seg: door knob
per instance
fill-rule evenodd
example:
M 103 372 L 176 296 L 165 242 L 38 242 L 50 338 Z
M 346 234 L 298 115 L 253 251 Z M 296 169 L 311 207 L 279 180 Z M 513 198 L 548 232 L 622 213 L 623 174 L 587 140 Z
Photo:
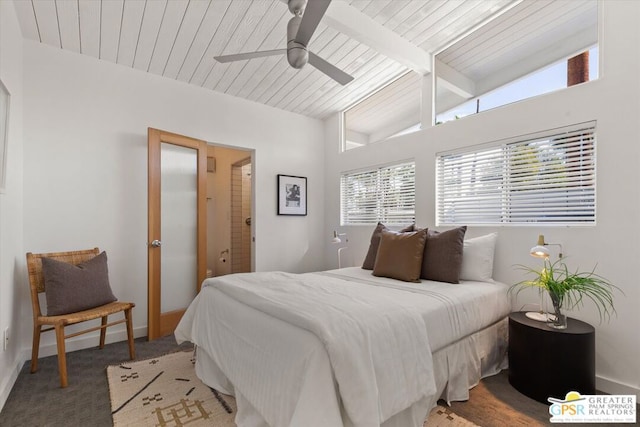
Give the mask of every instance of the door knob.
M 161 241 L 156 239 L 157 240 L 153 240 L 150 244 L 151 247 L 159 247 L 163 244 L 162 243 Z

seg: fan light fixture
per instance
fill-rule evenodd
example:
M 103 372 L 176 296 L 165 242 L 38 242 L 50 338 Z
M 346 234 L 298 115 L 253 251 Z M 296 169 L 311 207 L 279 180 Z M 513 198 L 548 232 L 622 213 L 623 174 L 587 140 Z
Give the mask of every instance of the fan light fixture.
M 289 10 L 293 15 L 287 26 L 287 49 L 281 49 L 216 56 L 215 60 L 221 63 L 285 54 L 290 65 L 298 70 L 308 63 L 312 66 L 340 84 L 345 85 L 352 81 L 353 77 L 315 54 L 308 50 L 308 44 L 332 0 L 314 0 L 307 2 L 307 0 L 287 0 Z

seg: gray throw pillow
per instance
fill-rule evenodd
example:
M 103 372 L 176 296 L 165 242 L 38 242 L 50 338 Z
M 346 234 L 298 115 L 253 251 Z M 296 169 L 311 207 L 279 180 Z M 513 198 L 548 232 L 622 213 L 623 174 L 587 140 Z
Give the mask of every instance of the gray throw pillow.
M 420 282 L 420 275 L 424 248 L 428 230 L 424 229 L 419 231 L 411 232 L 397 233 L 384 230 L 382 232 L 378 251 L 373 272 L 374 276 L 386 277 L 409 282 Z
M 95 257 L 83 263 L 76 265 L 44 257 L 42 261 L 42 270 L 44 281 L 48 316 L 61 315 L 89 309 L 112 302 L 117 300 L 113 294 L 109 284 L 106 252 L 102 252 Z
M 425 246 L 421 273 L 420 277 L 423 279 L 457 284 L 459 283 L 463 254 L 464 237 L 467 227 L 464 226 L 442 232 L 429 230 Z
M 374 268 L 382 231 L 389 231 L 387 227 L 383 223 L 379 222 L 378 223 L 372 234 L 370 242 L 370 246 L 364 261 L 363 260 L 362 269 L 373 270 Z M 400 230 L 400 233 L 408 232 L 412 232 L 415 228 L 414 224 L 412 224 Z

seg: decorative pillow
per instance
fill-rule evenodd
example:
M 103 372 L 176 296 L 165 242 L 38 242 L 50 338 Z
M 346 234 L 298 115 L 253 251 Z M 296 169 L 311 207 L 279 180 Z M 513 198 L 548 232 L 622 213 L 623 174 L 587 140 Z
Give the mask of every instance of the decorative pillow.
M 95 257 L 83 263 L 76 265 L 47 258 L 42 258 L 42 270 L 45 286 L 45 292 L 48 316 L 60 315 L 90 309 L 117 300 L 113 294 L 109 284 L 106 252 L 102 252 Z
M 461 267 L 463 255 L 463 247 L 464 237 L 467 227 L 464 226 L 442 232 L 433 231 L 429 231 L 427 236 L 420 278 L 429 280 L 453 283 L 455 284 L 459 283 Z
M 383 230 L 389 231 L 387 227 L 379 221 L 372 234 L 369 248 L 366 256 L 362 266 L 362 269 L 373 270 L 375 263 L 379 245 L 380 243 L 380 236 Z M 409 232 L 414 231 L 414 223 L 400 230 L 400 233 Z
M 392 278 L 409 282 L 419 282 L 423 255 L 428 230 L 424 229 L 419 231 L 398 233 L 384 230 L 381 233 L 381 237 L 373 271 L 373 275 Z
M 460 276 L 460 280 L 478 281 L 487 282 L 492 282 L 494 253 L 497 237 L 497 233 L 493 233 L 465 240 L 464 244 L 462 264 Z

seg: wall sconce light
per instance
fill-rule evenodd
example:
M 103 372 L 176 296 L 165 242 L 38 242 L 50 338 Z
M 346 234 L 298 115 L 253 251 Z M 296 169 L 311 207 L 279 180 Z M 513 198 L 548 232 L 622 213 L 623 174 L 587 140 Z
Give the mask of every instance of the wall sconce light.
M 555 243 L 546 243 L 543 235 L 539 235 L 538 240 L 536 246 L 532 247 L 530 251 L 530 255 L 534 257 L 541 258 L 549 258 L 550 254 L 547 246 L 559 246 L 559 258 L 563 258 L 563 248 L 561 244 Z
M 342 243 L 342 241 L 341 237 L 344 237 L 345 242 L 348 242 L 347 235 L 346 233 L 338 233 L 338 232 L 334 230 L 333 235 L 332 243 L 337 244 Z M 338 262 L 338 267 L 340 270 L 341 266 L 341 253 L 345 248 L 346 250 L 346 246 L 341 246 L 343 247 L 338 248 L 337 252 Z

